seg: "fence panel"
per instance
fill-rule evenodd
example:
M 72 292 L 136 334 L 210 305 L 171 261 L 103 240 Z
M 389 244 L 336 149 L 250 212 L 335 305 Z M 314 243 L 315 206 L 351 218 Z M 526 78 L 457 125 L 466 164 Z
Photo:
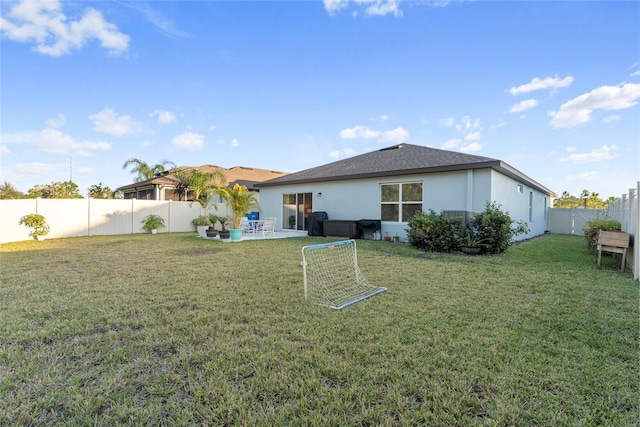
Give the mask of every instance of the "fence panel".
M 19 224 L 20 218 L 25 215 L 33 213 L 37 213 L 36 206 L 36 199 L 20 199 L 16 200 L 0 200 L 0 243 L 26 240 L 31 239 L 30 235 L 31 229 Z
M 153 201 L 130 199 L 125 200 L 83 199 L 20 199 L 18 200 L 0 200 L 0 243 L 4 243 L 31 239 L 29 228 L 18 224 L 21 217 L 30 213 L 38 213 L 44 215 L 51 229 L 48 237 L 57 238 L 97 235 L 110 235 L 140 233 L 144 232 L 142 225 L 143 218 L 152 213 L 162 216 L 168 227 L 163 232 L 183 232 L 196 231 L 192 221 L 203 212 L 202 208 L 197 202 Z M 218 214 L 222 215 L 228 213 L 226 205 L 220 205 Z
M 90 235 L 105 235 L 128 234 L 135 232 L 132 219 L 133 205 L 134 199 L 124 200 L 120 200 L 113 204 L 114 200 L 96 199 L 91 199 L 89 203 L 89 231 Z
M 605 217 L 603 210 L 593 209 L 559 208 L 550 208 L 548 211 L 548 220 L 547 229 L 552 233 L 559 234 L 582 235 L 584 227 L 588 221 Z

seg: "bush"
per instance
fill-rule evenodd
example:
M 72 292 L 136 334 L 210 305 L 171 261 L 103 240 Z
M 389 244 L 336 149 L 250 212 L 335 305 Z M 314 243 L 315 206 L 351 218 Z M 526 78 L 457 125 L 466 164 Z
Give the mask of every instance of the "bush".
M 476 214 L 471 218 L 469 226 L 475 233 L 478 239 L 482 241 L 482 253 L 495 254 L 504 252 L 513 242 L 513 238 L 518 235 L 527 233 L 529 230 L 528 225 L 522 221 L 515 222 L 515 225 L 508 212 L 501 211 L 500 204 L 487 202 L 486 207 L 484 212 Z
M 409 228 L 407 231 L 408 241 L 412 246 L 429 251 L 444 252 L 452 252 L 458 249 L 460 241 L 465 234 L 461 218 L 457 218 L 447 217 L 441 214 L 436 214 L 434 210 L 430 209 L 428 213 L 422 212 L 415 214 L 408 222 Z
M 587 243 L 588 248 L 591 250 L 595 250 L 598 234 L 598 230 L 611 231 L 621 231 L 621 223 L 615 220 L 595 219 L 587 222 L 583 228 L 583 233 Z
M 144 230 L 149 231 L 166 228 L 166 225 L 164 220 L 161 216 L 153 214 L 148 214 L 142 221 Z

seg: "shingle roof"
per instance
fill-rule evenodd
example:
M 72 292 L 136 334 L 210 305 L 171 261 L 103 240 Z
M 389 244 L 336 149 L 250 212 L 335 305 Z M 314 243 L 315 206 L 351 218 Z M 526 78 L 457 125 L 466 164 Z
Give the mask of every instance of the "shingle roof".
M 556 195 L 551 191 L 500 160 L 486 157 L 403 143 L 331 163 L 282 176 L 257 184 L 259 187 L 345 180 L 365 178 L 406 175 L 471 169 L 492 168 L 519 181 L 527 184 L 549 195 Z
M 233 185 L 236 183 L 247 186 L 249 190 L 256 190 L 253 184 L 286 175 L 287 173 L 242 166 L 237 166 L 227 169 L 214 165 L 207 164 L 199 167 L 183 166 L 179 169 L 198 169 L 204 173 L 210 173 L 218 169 L 222 171 L 226 178 L 227 185 Z M 158 184 L 171 185 L 175 185 L 180 182 L 179 179 L 171 175 L 165 175 L 123 186 L 117 189 L 122 190 L 135 189 L 147 185 Z

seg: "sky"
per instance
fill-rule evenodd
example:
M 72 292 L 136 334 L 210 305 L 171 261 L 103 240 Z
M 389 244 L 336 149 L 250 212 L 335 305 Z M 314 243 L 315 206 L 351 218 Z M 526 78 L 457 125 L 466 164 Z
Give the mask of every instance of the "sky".
M 113 189 L 133 182 L 134 175 L 122 165 L 133 157 L 152 165 L 168 160 L 179 166 L 217 165 L 227 168 L 241 165 L 291 173 L 404 142 L 500 159 L 559 195 L 566 191 L 578 197 L 584 189 L 606 198 L 626 194 L 640 179 L 640 1 L 583 2 L 342 0 L 294 1 L 0 1 L 0 179 L 25 193 L 34 185 L 73 180 L 85 197 L 89 186 L 99 184 Z

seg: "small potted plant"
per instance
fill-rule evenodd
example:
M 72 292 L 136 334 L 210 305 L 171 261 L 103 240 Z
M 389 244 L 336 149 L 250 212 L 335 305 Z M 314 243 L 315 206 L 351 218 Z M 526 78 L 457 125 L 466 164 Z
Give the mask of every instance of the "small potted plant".
M 229 239 L 230 237 L 230 230 L 226 228 L 229 224 L 230 218 L 226 216 L 218 216 L 217 218 L 219 223 L 221 224 L 221 230 L 219 231 L 219 235 L 221 239 Z
M 464 237 L 460 246 L 460 249 L 463 253 L 475 255 L 480 253 L 484 245 L 483 240 L 478 238 L 473 231 L 469 230 Z
M 196 225 L 197 231 L 199 236 L 203 238 L 207 238 L 206 231 L 209 227 L 211 223 L 208 216 L 202 215 L 201 215 L 199 216 L 193 220 L 194 225 Z
M 29 234 L 38 240 L 44 240 L 45 236 L 49 233 L 50 229 L 45 217 L 43 215 L 37 214 L 32 213 L 24 216 L 20 219 L 19 224 L 24 225 L 34 230 Z
M 156 234 L 158 229 L 162 229 L 166 228 L 165 221 L 161 216 L 153 214 L 149 214 L 141 221 L 143 224 L 143 229 L 150 232 L 152 234 Z
M 206 235 L 210 238 L 214 238 L 218 236 L 218 231 L 215 227 L 217 222 L 219 222 L 219 220 L 218 216 L 212 213 L 211 212 L 208 216 L 209 220 L 211 224 L 206 231 Z
M 392 241 L 391 240 L 391 236 L 387 233 L 389 232 L 385 233 L 384 240 L 388 242 Z

